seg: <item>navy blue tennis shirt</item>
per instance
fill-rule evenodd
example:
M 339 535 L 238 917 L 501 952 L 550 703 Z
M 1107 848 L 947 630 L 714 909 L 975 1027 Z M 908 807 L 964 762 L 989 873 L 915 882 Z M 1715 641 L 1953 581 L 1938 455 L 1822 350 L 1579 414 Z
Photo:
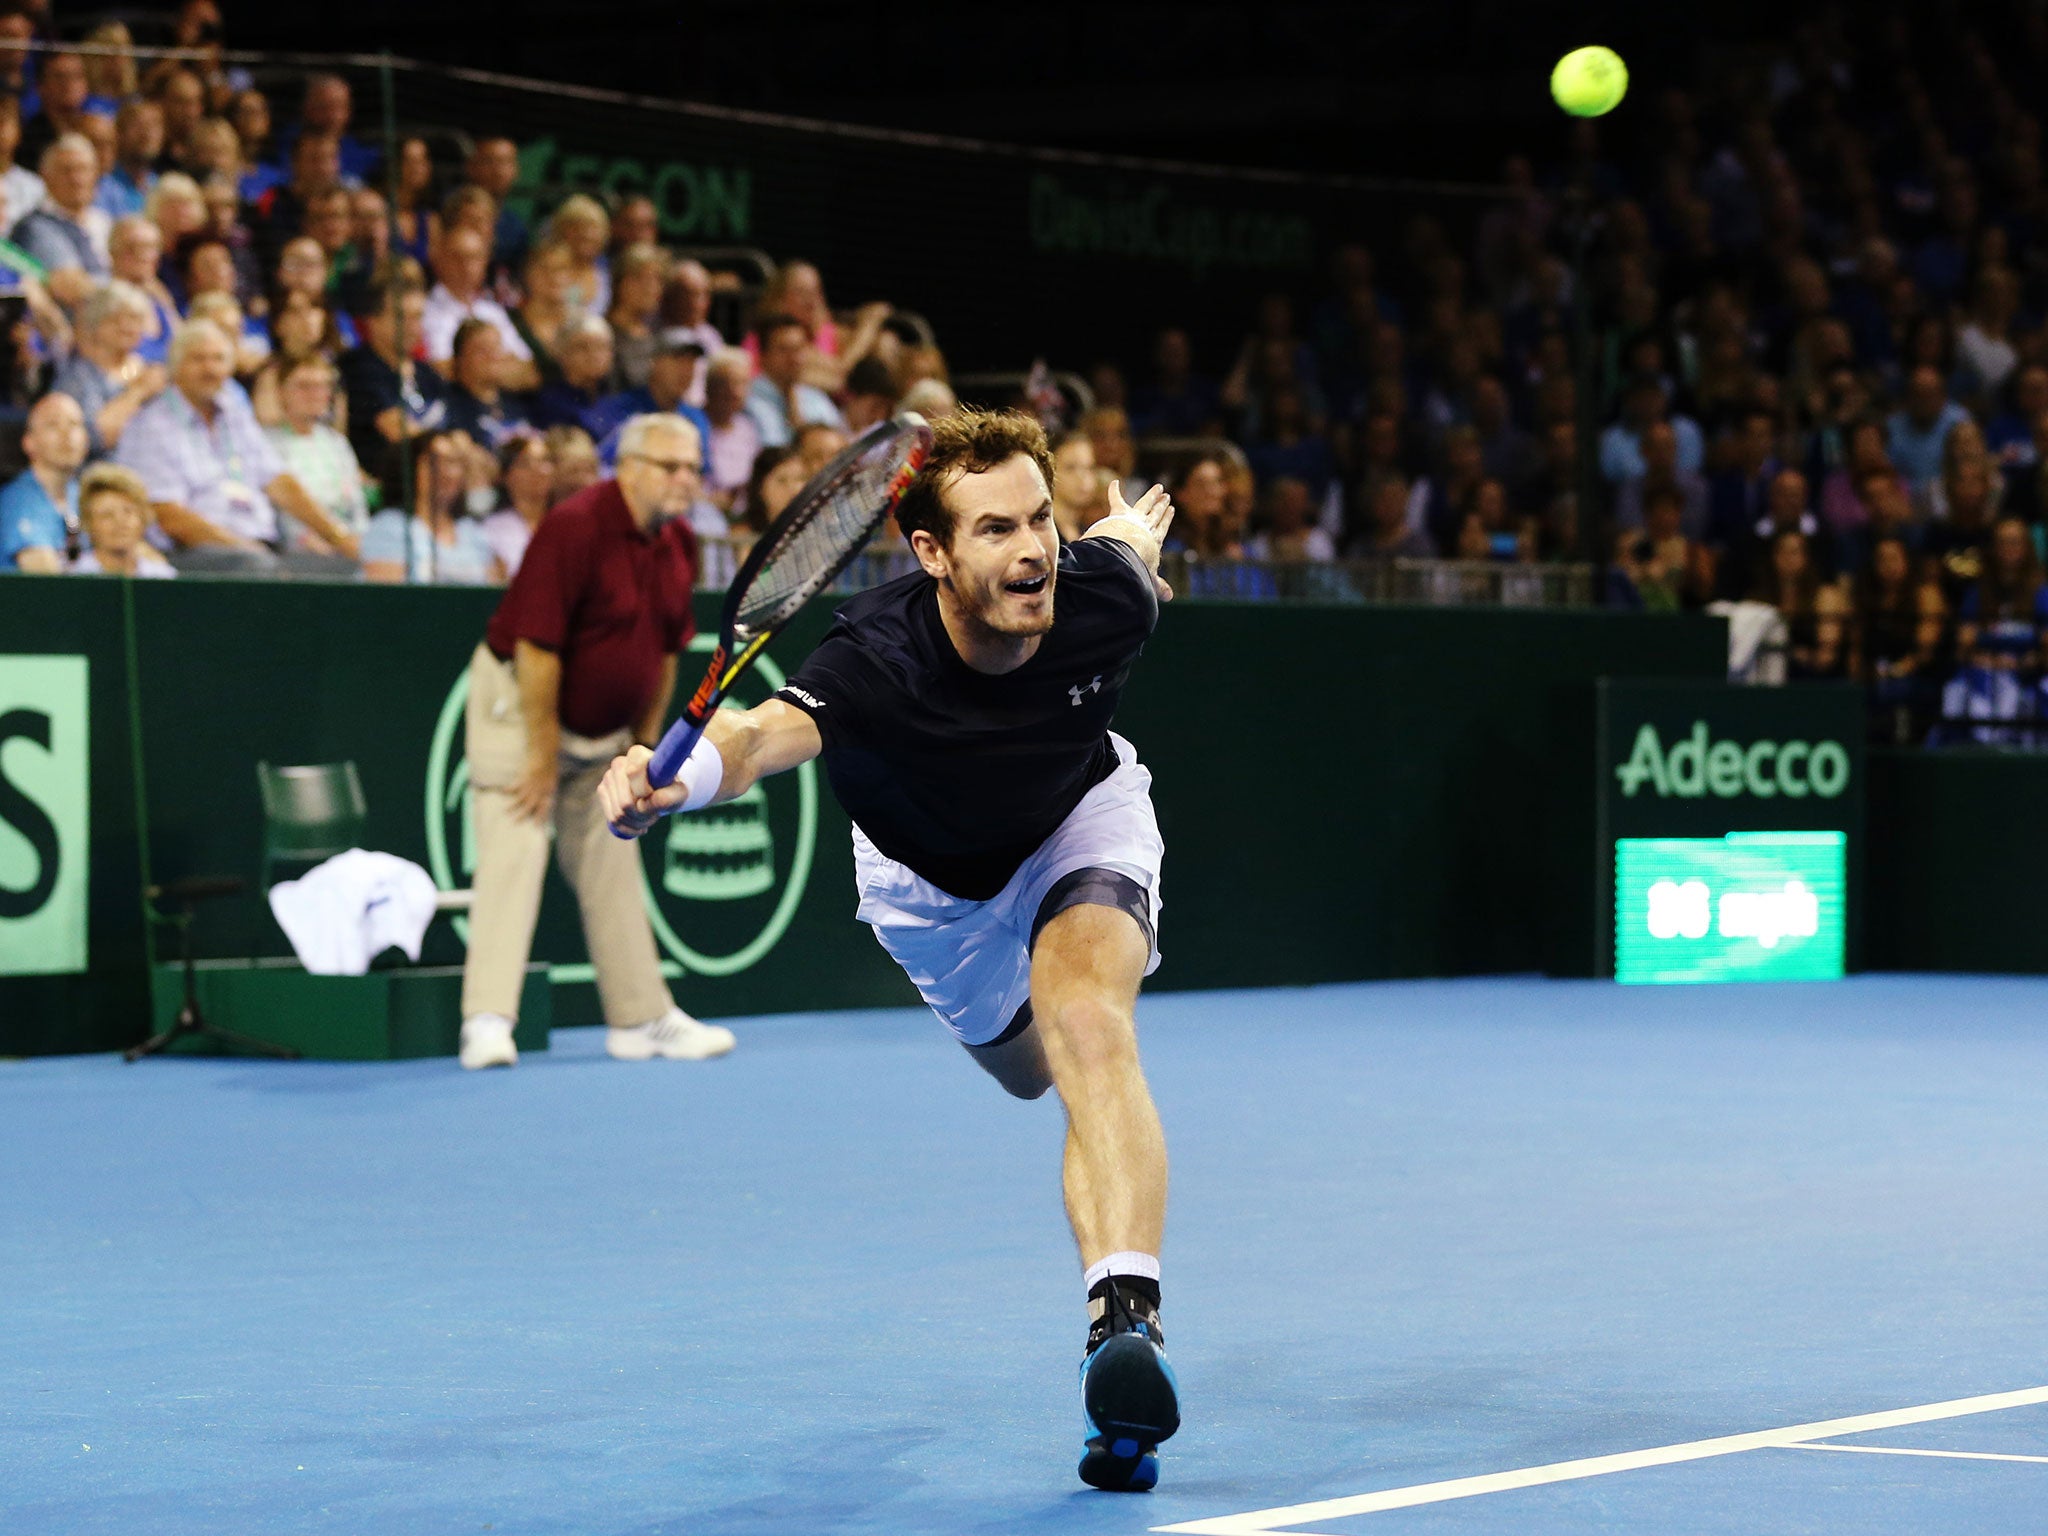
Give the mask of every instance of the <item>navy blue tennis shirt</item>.
M 937 580 L 920 571 L 879 586 L 841 606 L 828 633 L 777 696 L 810 714 L 821 732 L 825 770 L 841 805 L 879 851 L 955 897 L 989 900 L 1119 760 L 1107 737 L 1122 687 L 1158 620 L 1158 596 L 1143 559 L 1119 540 L 1091 539 L 1063 545 L 1058 558 L 1053 625 L 1024 665 L 1000 676 L 976 672 L 961 659 L 940 618 Z

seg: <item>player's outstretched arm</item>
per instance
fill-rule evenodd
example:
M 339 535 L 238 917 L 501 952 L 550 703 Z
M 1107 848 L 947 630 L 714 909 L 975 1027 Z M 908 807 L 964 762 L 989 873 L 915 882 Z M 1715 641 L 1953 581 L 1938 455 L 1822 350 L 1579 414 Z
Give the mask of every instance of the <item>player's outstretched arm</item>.
M 1110 511 L 1087 529 L 1082 538 L 1110 538 L 1126 544 L 1139 554 L 1152 574 L 1161 601 L 1172 600 L 1172 588 L 1158 573 L 1163 539 L 1172 522 L 1175 509 L 1164 487 L 1156 484 L 1132 507 L 1125 503 L 1119 485 L 1113 481 L 1109 487 Z
M 612 762 L 598 789 L 601 807 L 612 833 L 624 838 L 640 837 L 663 816 L 681 809 L 701 782 L 698 776 L 715 768 L 720 775 L 714 794 L 703 805 L 737 799 L 761 779 L 814 759 L 822 749 L 822 738 L 810 714 L 777 698 L 748 710 L 720 709 L 714 714 L 707 730 L 674 782 L 658 790 L 649 787 L 646 770 L 653 751 L 637 744 Z M 707 742 L 716 755 L 704 751 Z

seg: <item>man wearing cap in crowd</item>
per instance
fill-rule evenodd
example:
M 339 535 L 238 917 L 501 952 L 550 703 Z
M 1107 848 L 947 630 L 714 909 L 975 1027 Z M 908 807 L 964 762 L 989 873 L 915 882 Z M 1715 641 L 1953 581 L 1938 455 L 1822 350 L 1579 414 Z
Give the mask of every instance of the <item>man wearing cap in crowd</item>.
M 688 419 L 698 431 L 700 445 L 709 441 L 710 423 L 702 411 L 687 401 L 691 386 L 700 369 L 705 350 L 696 332 L 689 327 L 669 327 L 657 332 L 647 385 L 610 395 L 585 413 L 585 425 L 599 444 L 600 459 L 608 468 L 615 460 L 618 440 L 624 423 L 633 416 L 650 413 L 673 413 Z

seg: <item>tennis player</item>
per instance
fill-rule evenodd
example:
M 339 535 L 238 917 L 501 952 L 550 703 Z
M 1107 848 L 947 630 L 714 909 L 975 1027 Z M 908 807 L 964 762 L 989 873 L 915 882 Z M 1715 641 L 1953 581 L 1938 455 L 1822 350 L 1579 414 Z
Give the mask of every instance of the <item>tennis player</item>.
M 1173 505 L 1157 485 L 1132 506 L 1112 487 L 1110 513 L 1063 547 L 1054 519 L 1052 454 L 1038 422 L 1018 413 L 969 411 L 934 422 L 932 450 L 895 511 L 921 569 L 846 602 L 818 648 L 777 695 L 750 711 L 720 710 L 671 785 L 650 792 L 643 746 L 613 761 L 598 792 L 612 830 L 636 837 L 663 815 L 737 798 L 761 779 L 819 757 L 852 823 L 860 916 L 973 1058 L 1009 1093 L 1028 1100 L 1056 1087 L 1067 1112 L 1064 1197 L 1086 1275 L 1090 1325 L 1081 1373 L 1087 1440 L 1079 1476 L 1096 1488 L 1142 1490 L 1157 1482 L 1156 1446 L 1179 1427 L 1177 1387 L 1161 1348 L 1159 1262 L 1167 1181 L 1164 1136 L 1139 1063 L 1133 1013 L 1141 979 L 1157 966 L 1162 844 L 1149 798 L 1150 775 L 1110 724 L 1127 677 L 1171 592 L 1156 571 Z

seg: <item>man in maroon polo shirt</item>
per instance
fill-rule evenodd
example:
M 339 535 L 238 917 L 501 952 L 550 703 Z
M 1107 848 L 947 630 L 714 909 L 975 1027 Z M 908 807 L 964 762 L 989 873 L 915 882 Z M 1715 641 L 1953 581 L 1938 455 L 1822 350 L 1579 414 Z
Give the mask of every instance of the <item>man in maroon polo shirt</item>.
M 732 1032 L 696 1021 L 674 1004 L 664 980 L 642 895 L 637 846 L 611 836 L 595 792 L 611 760 L 634 742 L 653 744 L 662 733 L 681 649 L 693 634 L 691 602 L 700 551 L 684 517 L 699 493 L 703 448 L 693 424 L 673 414 L 634 417 L 621 431 L 616 479 L 599 482 L 558 505 L 543 518 L 471 664 L 466 724 L 477 854 L 463 995 L 461 1063 L 470 1069 L 516 1063 L 513 1029 L 553 834 L 558 861 L 577 898 L 606 1023 L 608 1052 L 619 1059 L 705 1059 L 732 1049 Z

